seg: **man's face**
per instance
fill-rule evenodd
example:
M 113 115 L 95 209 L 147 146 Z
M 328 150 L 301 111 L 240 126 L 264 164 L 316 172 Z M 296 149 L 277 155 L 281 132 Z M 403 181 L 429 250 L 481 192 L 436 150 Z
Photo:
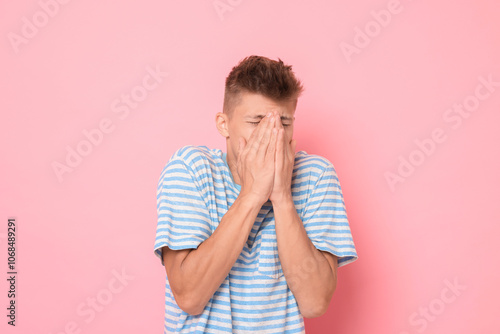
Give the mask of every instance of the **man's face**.
M 248 145 L 250 137 L 257 127 L 259 123 L 266 115 L 270 111 L 277 111 L 285 131 L 284 134 L 285 143 L 289 144 L 293 137 L 293 133 L 295 106 L 294 101 L 278 102 L 258 94 L 250 93 L 242 93 L 241 101 L 234 109 L 231 119 L 228 119 L 227 125 L 228 137 L 226 137 L 228 154 L 232 150 L 232 155 L 236 161 L 239 155 L 238 149 L 239 145 L 238 138 L 243 137 Z

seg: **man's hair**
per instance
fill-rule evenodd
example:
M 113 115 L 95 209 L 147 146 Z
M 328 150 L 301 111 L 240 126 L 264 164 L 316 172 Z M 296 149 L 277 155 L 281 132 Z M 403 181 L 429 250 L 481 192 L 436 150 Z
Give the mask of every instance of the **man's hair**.
M 298 98 L 302 93 L 304 89 L 300 81 L 295 76 L 290 65 L 285 65 L 281 59 L 277 61 L 261 56 L 252 55 L 241 60 L 237 66 L 233 67 L 226 79 L 224 98 L 223 111 L 230 119 L 235 108 L 241 101 L 241 93 L 256 93 L 279 102 L 294 100 L 296 106 Z

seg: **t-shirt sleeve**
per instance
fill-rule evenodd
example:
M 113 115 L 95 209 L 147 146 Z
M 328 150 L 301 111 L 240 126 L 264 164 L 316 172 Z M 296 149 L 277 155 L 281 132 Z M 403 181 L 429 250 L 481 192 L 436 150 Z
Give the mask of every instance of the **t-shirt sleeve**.
M 200 190 L 199 185 L 191 168 L 180 158 L 174 158 L 169 161 L 163 170 L 158 183 L 157 192 L 157 217 L 158 217 L 155 242 L 154 247 L 154 252 L 161 260 L 163 266 L 162 247 L 167 246 L 173 250 L 190 249 L 194 249 L 211 235 L 211 221 L 208 208 Z
M 358 258 L 348 221 L 341 187 L 334 167 L 330 164 L 319 177 L 307 200 L 302 217 L 303 223 L 308 236 L 317 249 L 328 252 L 338 257 L 338 268 L 354 261 Z

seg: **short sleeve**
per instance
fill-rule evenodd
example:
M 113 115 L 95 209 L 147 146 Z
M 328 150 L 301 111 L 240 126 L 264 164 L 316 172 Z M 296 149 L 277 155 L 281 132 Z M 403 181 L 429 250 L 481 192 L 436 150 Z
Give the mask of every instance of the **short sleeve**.
M 195 175 L 182 159 L 178 158 L 174 158 L 169 161 L 163 170 L 160 177 L 157 188 L 157 221 L 156 236 L 154 246 L 154 252 L 161 260 L 163 266 L 162 247 L 167 246 L 173 250 L 190 249 L 194 249 L 211 235 L 211 221 L 209 211 L 198 186 L 201 183 L 196 181 Z
M 308 236 L 317 249 L 328 252 L 338 257 L 338 268 L 354 261 L 358 258 L 348 221 L 342 192 L 338 178 L 334 167 L 330 164 L 319 177 L 308 198 L 303 212 L 302 219 L 304 226 Z

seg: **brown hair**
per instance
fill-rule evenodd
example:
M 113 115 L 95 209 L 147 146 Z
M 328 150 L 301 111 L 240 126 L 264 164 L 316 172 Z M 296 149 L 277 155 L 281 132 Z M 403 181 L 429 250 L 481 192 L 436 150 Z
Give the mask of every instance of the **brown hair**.
M 233 67 L 226 79 L 224 97 L 223 112 L 231 118 L 234 109 L 241 101 L 241 93 L 245 92 L 256 93 L 277 101 L 295 100 L 295 107 L 299 97 L 304 89 L 300 81 L 295 76 L 290 65 L 285 65 L 281 59 L 277 61 L 261 56 L 252 55 L 241 60 L 237 66 Z

